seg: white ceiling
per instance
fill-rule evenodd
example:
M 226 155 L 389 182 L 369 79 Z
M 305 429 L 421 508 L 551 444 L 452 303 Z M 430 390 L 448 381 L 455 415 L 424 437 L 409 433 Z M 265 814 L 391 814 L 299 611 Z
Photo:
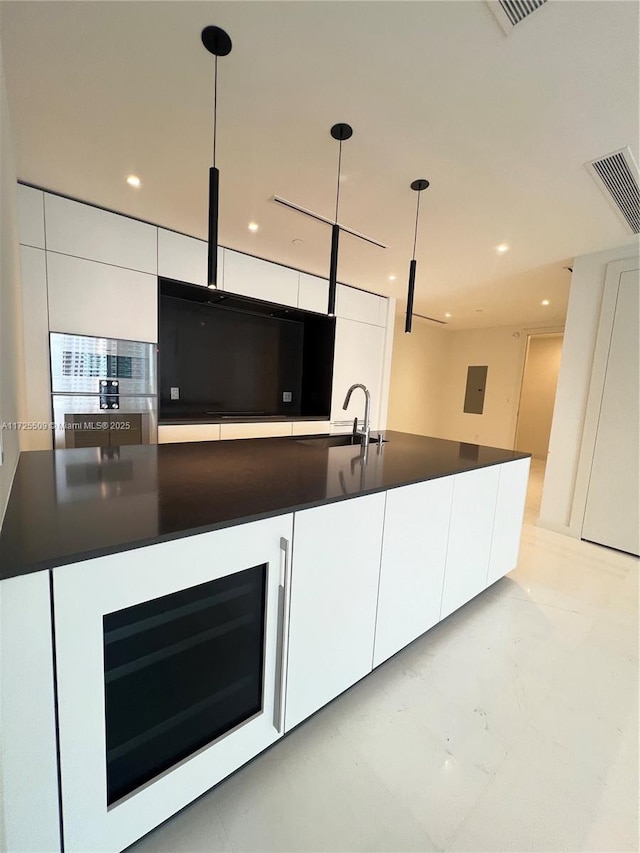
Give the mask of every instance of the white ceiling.
M 82 2 L 2 2 L 2 40 L 19 177 L 26 181 L 200 237 L 206 237 L 208 167 L 211 163 L 213 59 L 200 44 L 200 31 L 208 23 L 224 27 L 233 38 L 233 53 L 219 61 L 218 164 L 221 171 L 221 244 L 327 276 L 330 228 L 273 204 L 274 193 L 329 217 L 333 215 L 338 144 L 328 134 L 333 122 L 352 123 L 355 136 L 344 144 L 340 221 L 389 245 L 385 251 L 345 235 L 341 239 L 339 279 L 398 298 L 404 305 L 416 199 L 408 184 L 420 176 L 432 181 L 422 198 L 415 311 L 437 318 L 452 313 L 449 329 L 499 325 L 554 326 L 564 319 L 570 276 L 564 268 L 576 255 L 634 242 L 582 164 L 628 145 L 638 161 L 638 3 L 622 1 L 550 0 L 506 37 L 482 0 L 430 2 L 186 2 Z M 136 192 L 124 183 L 128 173 L 140 175 L 144 186 Z M 507 242 L 511 251 L 498 256 L 495 245 Z M 254 235 L 246 229 L 252 219 L 261 226 Z

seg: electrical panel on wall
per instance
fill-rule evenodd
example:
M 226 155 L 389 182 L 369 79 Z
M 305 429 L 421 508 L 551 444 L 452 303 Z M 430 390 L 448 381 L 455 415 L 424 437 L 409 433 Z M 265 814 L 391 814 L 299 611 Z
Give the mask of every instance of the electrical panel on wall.
M 488 366 L 468 366 L 467 377 L 463 412 L 467 413 L 482 414 L 483 412 Z

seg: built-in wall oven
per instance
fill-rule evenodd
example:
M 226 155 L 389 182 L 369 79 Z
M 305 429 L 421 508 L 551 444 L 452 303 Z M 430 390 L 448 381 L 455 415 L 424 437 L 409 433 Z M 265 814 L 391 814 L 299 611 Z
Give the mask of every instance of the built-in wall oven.
M 54 445 L 56 449 L 95 446 L 104 447 L 157 442 L 157 392 L 156 345 L 149 343 L 51 332 L 50 340 Z

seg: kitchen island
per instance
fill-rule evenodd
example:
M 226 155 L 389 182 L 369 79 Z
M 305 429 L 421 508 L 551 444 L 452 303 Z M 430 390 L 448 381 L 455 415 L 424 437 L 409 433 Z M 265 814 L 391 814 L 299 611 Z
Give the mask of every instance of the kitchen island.
M 527 454 L 389 431 L 366 448 L 335 436 L 31 452 L 21 456 L 0 539 L 0 591 L 3 610 L 2 687 L 6 846 L 10 849 L 61 849 L 78 851 L 123 849 L 267 747 L 424 632 L 511 570 L 516 565 L 529 465 Z M 32 763 L 32 774 L 26 783 L 24 767 Z

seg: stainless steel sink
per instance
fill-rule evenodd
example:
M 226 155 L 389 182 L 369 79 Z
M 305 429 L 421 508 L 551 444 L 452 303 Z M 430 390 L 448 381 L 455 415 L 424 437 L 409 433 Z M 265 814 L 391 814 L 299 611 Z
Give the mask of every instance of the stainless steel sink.
M 346 446 L 357 446 L 363 444 L 363 437 L 359 435 L 349 434 L 342 434 L 344 435 L 316 436 L 294 438 L 296 442 L 306 445 L 321 448 L 326 448 Z M 370 435 L 369 445 L 378 444 L 378 436 Z M 386 438 L 381 441 L 386 442 Z

